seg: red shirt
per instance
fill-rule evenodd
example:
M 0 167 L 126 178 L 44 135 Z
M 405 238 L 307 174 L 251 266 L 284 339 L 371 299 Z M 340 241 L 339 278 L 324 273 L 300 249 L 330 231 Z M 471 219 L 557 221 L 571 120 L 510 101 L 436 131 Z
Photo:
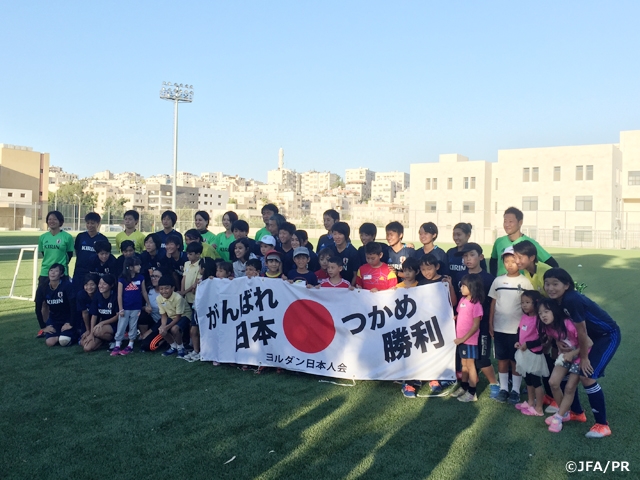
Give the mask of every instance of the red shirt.
M 371 265 L 367 264 L 362 265 L 358 270 L 356 277 L 356 285 L 357 285 L 367 290 L 375 289 L 380 290 L 385 290 L 393 288 L 397 285 L 397 276 L 389 267 L 387 263 L 382 263 L 377 267 L 372 267 Z
M 347 280 L 343 279 L 337 284 L 335 285 L 331 283 L 330 279 L 326 278 L 328 279 L 324 279 L 320 280 L 320 286 L 322 287 L 335 288 L 348 288 L 352 285 Z
M 324 279 L 328 279 L 329 278 L 328 274 L 325 270 L 321 269 L 315 272 L 314 272 L 316 276 L 319 281 Z

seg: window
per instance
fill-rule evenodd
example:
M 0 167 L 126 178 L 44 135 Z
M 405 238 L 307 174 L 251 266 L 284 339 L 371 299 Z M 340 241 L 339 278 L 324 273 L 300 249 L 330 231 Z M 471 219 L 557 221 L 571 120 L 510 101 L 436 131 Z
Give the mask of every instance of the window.
M 560 211 L 560 197 L 558 196 L 554 196 L 553 199 L 553 211 Z
M 576 180 L 580 180 L 579 181 L 583 180 L 583 166 L 577 166 L 576 169 Z
M 447 183 L 447 189 L 451 190 L 453 186 L 453 178 L 451 177 L 449 177 Z
M 8 192 L 8 197 L 13 197 L 13 193 L 12 192 Z
M 577 196 L 576 199 L 576 203 L 575 210 L 578 211 L 592 211 L 593 209 L 593 197 L 591 196 Z
M 633 186 L 635 186 L 640 185 L 640 171 L 629 171 L 628 176 L 628 185 Z
M 476 177 L 471 177 L 470 182 L 470 187 L 471 189 L 475 189 L 476 187 Z
M 538 182 L 539 176 L 539 168 L 537 167 L 533 167 L 532 170 L 532 182 Z
M 221 198 L 221 195 L 218 195 L 218 198 Z
M 526 197 L 523 197 L 522 201 L 523 211 L 537 211 L 538 209 L 538 197 L 536 196 L 530 196 Z
M 530 169 L 528 168 L 523 168 L 523 182 L 529 182 L 530 180 Z
M 469 189 L 469 177 L 464 177 L 463 182 L 463 189 Z
M 25 198 L 25 194 L 23 193 L 21 193 L 20 196 L 21 198 Z
M 556 166 L 554 167 L 553 176 L 553 181 L 560 181 L 561 179 L 561 168 L 560 166 Z
M 436 212 L 437 204 L 436 202 L 425 202 L 425 212 L 428 213 Z
M 463 213 L 475 213 L 475 202 L 473 201 L 467 201 L 463 202 Z
M 498 178 L 496 178 L 495 181 L 495 190 L 498 190 Z
M 593 180 L 593 165 L 586 165 L 586 180 Z
M 582 227 L 576 226 L 575 229 L 575 237 L 574 237 L 576 242 L 593 242 L 593 232 L 591 227 Z
M 447 213 L 452 213 L 452 201 L 448 201 L 447 204 Z
M 431 179 L 429 178 L 427 178 L 425 182 L 425 189 L 427 190 L 431 190 Z
M 437 178 L 433 178 L 432 181 L 432 188 L 433 190 L 437 190 L 438 180 Z
M 552 241 L 559 242 L 560 240 L 560 227 L 558 226 L 554 226 L 552 230 Z

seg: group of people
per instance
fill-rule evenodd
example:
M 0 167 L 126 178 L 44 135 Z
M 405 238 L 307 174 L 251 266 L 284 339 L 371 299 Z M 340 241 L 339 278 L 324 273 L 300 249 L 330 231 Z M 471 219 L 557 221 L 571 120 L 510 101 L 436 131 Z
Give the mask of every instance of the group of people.
M 215 235 L 208 230 L 210 216 L 202 210 L 195 214 L 194 227 L 183 235 L 176 231 L 177 214 L 168 210 L 161 215 L 163 230 L 146 235 L 137 230 L 139 214 L 132 210 L 124 214 L 124 230 L 116 236 L 117 259 L 111 252 L 112 244 L 99 231 L 101 217 L 92 211 L 85 216 L 86 230 L 73 239 L 62 227 L 65 218 L 56 210 L 47 214 L 48 231 L 39 238 L 39 250 L 44 257 L 36 300 L 36 314 L 40 327 L 37 337 L 45 337 L 47 346 L 80 344 L 88 353 L 108 344 L 111 356 L 132 354 L 136 340 L 144 352 L 166 347 L 163 356 L 176 356 L 191 362 L 200 360 L 200 335 L 194 304 L 198 283 L 213 278 L 263 277 L 307 284 L 308 288 L 361 288 L 373 292 L 394 288 L 412 288 L 436 282 L 446 282 L 455 309 L 458 383 L 450 394 L 462 402 L 476 401 L 479 372 L 489 380 L 489 397 L 501 403 L 509 403 L 526 416 L 543 416 L 546 406 L 548 430 L 558 433 L 566 421 L 587 422 L 576 391 L 579 382 L 584 386 L 596 421 L 586 437 L 598 438 L 610 435 L 602 389 L 597 382 L 620 344 L 620 329 L 614 320 L 594 302 L 576 290 L 573 279 L 535 240 L 522 234 L 523 212 L 512 206 L 504 212 L 505 235 L 495 240 L 488 266 L 481 246 L 470 241 L 472 225 L 459 222 L 453 229 L 454 247 L 445 251 L 437 246 L 438 226 L 428 221 L 419 228 L 420 249 L 403 241 L 404 226 L 394 221 L 385 226 L 386 243 L 376 242 L 377 226 L 367 222 L 358 227 L 362 246 L 357 250 L 351 243 L 351 230 L 334 209 L 322 214 L 327 233 L 321 236 L 315 249 L 305 232 L 289 222 L 272 203 L 261 208 L 265 226 L 249 239 L 249 225 L 230 210 L 222 216 L 223 232 Z M 405 380 L 401 390 L 407 398 L 415 398 L 423 385 L 438 395 L 446 385 L 437 380 Z M 69 279 L 68 264 L 75 252 L 76 260 L 73 276 Z M 523 377 L 527 387 L 527 401 L 521 402 L 521 384 Z M 497 378 L 492 361 L 492 351 L 498 367 Z

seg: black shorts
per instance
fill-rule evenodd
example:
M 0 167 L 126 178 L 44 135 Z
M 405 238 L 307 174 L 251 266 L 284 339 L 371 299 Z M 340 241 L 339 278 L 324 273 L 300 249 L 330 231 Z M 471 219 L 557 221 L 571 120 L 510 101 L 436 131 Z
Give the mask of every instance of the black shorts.
M 457 352 L 458 356 L 462 359 L 478 359 L 478 346 L 476 345 L 459 344 L 457 347 Z
M 494 338 L 495 358 L 498 360 L 508 360 L 515 361 L 515 343 L 519 342 L 518 334 L 511 334 L 499 332 L 494 332 Z
M 478 370 L 492 365 L 491 360 L 491 354 L 492 340 L 490 334 L 487 332 L 486 334 L 480 333 L 478 340 L 478 357 L 475 362 L 477 371 Z

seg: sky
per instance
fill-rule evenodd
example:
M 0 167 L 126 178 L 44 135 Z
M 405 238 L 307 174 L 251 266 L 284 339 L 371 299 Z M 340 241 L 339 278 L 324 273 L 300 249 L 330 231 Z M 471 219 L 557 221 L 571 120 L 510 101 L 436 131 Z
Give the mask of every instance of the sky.
M 51 154 L 51 163 L 83 177 L 108 168 L 112 172 L 135 171 L 146 176 L 173 171 L 173 104 L 158 98 L 163 80 L 194 85 L 194 101 L 179 107 L 179 170 L 194 173 L 221 171 L 266 181 L 266 171 L 277 167 L 279 147 L 284 148 L 287 169 L 330 171 L 343 175 L 345 168 L 367 167 L 375 171 L 410 170 L 410 163 L 437 162 L 439 154 L 458 153 L 475 160 L 496 161 L 500 149 L 607 143 L 617 143 L 620 131 L 640 129 L 640 37 L 636 20 L 640 17 L 640 1 L 611 1 L 461 2 L 303 1 L 59 2 L 3 2 L 0 35 L 0 83 L 5 93 L 0 104 L 0 143 L 23 145 Z

